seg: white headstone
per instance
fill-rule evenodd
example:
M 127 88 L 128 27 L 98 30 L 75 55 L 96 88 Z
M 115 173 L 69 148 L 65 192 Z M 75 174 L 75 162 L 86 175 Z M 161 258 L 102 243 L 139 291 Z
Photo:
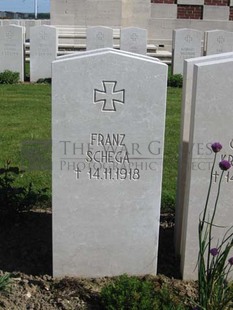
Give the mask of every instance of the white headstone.
M 86 48 L 87 50 L 91 50 L 103 48 L 107 47 L 112 48 L 113 46 L 113 29 L 108 27 L 105 27 L 100 26 L 96 27 L 89 27 L 87 28 L 86 39 L 87 40 L 86 44 Z
M 166 92 L 167 66 L 148 57 L 136 55 L 128 55 L 124 52 L 112 50 L 100 50 L 95 53 L 87 53 L 79 56 L 55 61 L 53 67 L 53 182 L 53 272 L 54 276 L 74 275 L 90 277 L 119 275 L 123 273 L 134 274 L 156 274 L 157 262 L 163 152 Z
M 220 154 L 218 152 L 217 161 L 213 175 L 213 183 L 209 203 L 209 207 L 213 210 L 220 173 L 218 163 L 222 158 L 229 159 L 232 163 L 233 155 L 233 140 L 231 131 L 233 108 L 232 102 L 233 94 L 233 81 L 231 77 L 231 73 L 233 69 L 233 59 L 217 60 L 204 63 L 194 64 L 193 83 L 193 91 L 191 113 L 190 133 L 188 155 L 189 153 L 186 175 L 186 185 L 184 203 L 184 207 L 183 226 L 181 239 L 182 244 L 181 249 L 181 266 L 183 278 L 187 280 L 197 278 L 197 269 L 195 269 L 198 257 L 198 225 L 199 217 L 204 208 L 209 184 L 211 168 L 214 156 L 211 153 L 211 143 L 215 142 L 219 142 L 224 146 Z M 221 188 L 220 196 L 215 219 L 213 233 L 212 247 L 216 247 L 226 231 L 226 227 L 232 226 L 232 208 L 233 192 L 231 187 L 232 175 L 232 170 L 225 174 Z
M 41 26 L 41 20 L 23 20 L 22 19 L 21 24 L 23 21 L 25 29 L 26 30 L 25 39 L 27 42 L 30 38 L 30 28 L 33 27 L 37 26 Z M 23 27 L 23 24 L 22 25 Z
M 35 82 L 39 79 L 50 78 L 52 75 L 51 70 L 52 66 L 52 62 L 56 59 L 58 47 L 58 38 L 57 31 L 56 27 L 48 26 L 34 26 L 36 27 L 31 27 L 30 32 L 30 81 Z
M 233 53 L 226 53 L 222 54 L 214 55 L 184 60 L 183 90 L 182 103 L 181 125 L 180 132 L 179 158 L 178 173 L 177 188 L 176 209 L 175 232 L 175 246 L 177 254 L 180 254 L 182 245 L 181 240 L 181 235 L 183 219 L 184 199 L 185 190 L 186 186 L 186 176 L 187 168 L 188 152 L 190 129 L 190 122 L 191 106 L 193 87 L 193 69 L 195 64 L 224 59 L 233 58 Z M 196 148 L 196 152 L 199 153 L 203 151 L 203 145 L 200 144 L 195 146 Z
M 206 55 L 210 55 L 222 53 L 231 52 L 233 51 L 233 32 L 231 32 L 220 30 L 213 30 L 209 31 L 205 31 L 205 53 Z
M 20 26 L 11 25 L 9 26 L 4 26 L 0 27 L 0 72 L 8 70 L 15 72 L 19 72 L 20 76 L 20 80 L 23 81 L 24 79 L 24 28 Z
M 183 63 L 185 59 L 193 58 L 198 57 L 202 55 L 202 40 L 203 34 L 201 31 L 190 29 L 185 29 L 179 29 L 173 30 L 172 47 L 172 52 L 173 56 L 172 63 L 172 70 L 173 74 L 183 74 Z
M 146 55 L 147 51 L 147 30 L 145 29 L 134 27 L 128 27 L 130 28 L 125 28 L 121 29 L 120 38 L 120 49 L 126 51 L 141 54 Z

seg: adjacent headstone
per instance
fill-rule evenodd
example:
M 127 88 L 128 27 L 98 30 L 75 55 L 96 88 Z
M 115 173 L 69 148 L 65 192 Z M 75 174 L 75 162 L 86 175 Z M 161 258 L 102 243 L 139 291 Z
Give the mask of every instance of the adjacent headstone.
M 120 49 L 125 51 L 146 55 L 147 51 L 147 30 L 145 29 L 133 27 L 128 27 L 130 28 L 125 28 L 121 29 L 120 38 Z
M 233 107 L 232 103 L 233 93 L 233 81 L 231 77 L 231 73 L 233 69 L 233 59 L 218 60 L 195 64 L 193 75 L 193 91 L 191 113 L 190 131 L 187 168 L 186 175 L 186 185 L 184 202 L 181 256 L 181 266 L 183 278 L 188 280 L 197 278 L 197 269 L 195 269 L 198 257 L 198 226 L 199 217 L 204 208 L 209 184 L 211 168 L 214 156 L 211 151 L 211 143 L 215 142 L 219 142 L 223 144 L 223 150 L 217 155 L 217 162 L 213 174 L 213 183 L 209 203 L 209 207 L 213 210 L 220 174 L 218 163 L 223 158 L 230 160 L 232 163 L 233 153 L 233 140 L 231 131 Z M 225 174 L 222 184 L 219 201 L 214 224 L 213 234 L 212 247 L 216 247 L 226 231 L 226 227 L 232 226 L 232 208 L 233 192 L 231 187 L 232 175 L 232 170 Z
M 225 54 L 220 54 L 190 59 L 185 60 L 184 63 L 183 87 L 182 106 L 181 121 L 180 134 L 179 157 L 178 174 L 177 187 L 176 208 L 175 231 L 175 243 L 176 253 L 180 255 L 182 246 L 181 235 L 183 224 L 184 197 L 185 193 L 186 183 L 186 178 L 188 155 L 189 142 L 190 128 L 190 123 L 191 105 L 193 89 L 193 69 L 195 64 L 224 59 L 233 58 L 233 53 L 223 53 Z M 204 146 L 200 144 L 195 146 L 195 152 L 198 154 L 203 152 L 203 148 L 205 148 L 205 152 L 209 153 L 208 149 Z M 198 169 L 202 169 L 201 165 Z
M 183 63 L 185 59 L 188 59 L 198 57 L 202 55 L 202 40 L 203 34 L 201 31 L 190 29 L 185 29 L 187 28 L 183 29 L 179 29 L 173 30 L 172 47 L 172 73 L 175 74 L 183 74 Z
M 24 23 L 20 25 L 24 26 L 26 31 L 25 38 L 26 41 L 29 41 L 30 37 L 30 28 L 33 27 L 37 26 L 41 26 L 41 20 L 21 20 L 21 23 Z
M 53 179 L 53 276 L 78 276 L 91 277 L 120 275 L 124 273 L 133 274 L 156 274 L 160 209 L 161 187 L 163 153 L 166 93 L 167 66 L 148 57 L 137 55 L 129 55 L 124 52 L 113 50 L 100 50 L 93 53 L 88 52 L 79 56 L 55 61 L 53 67 Z
M 36 27 L 31 27 L 30 32 L 30 80 L 35 83 L 38 79 L 51 78 L 52 75 L 51 70 L 52 66 L 52 62 L 56 59 L 58 47 L 58 38 L 57 31 L 56 27 L 48 26 L 34 26 Z
M 8 70 L 15 72 L 19 72 L 20 80 L 23 81 L 24 79 L 24 28 L 20 26 L 12 25 L 8 26 L 4 26 L 0 27 L 0 72 Z
M 89 50 L 93 50 L 107 47 L 112 48 L 113 46 L 113 30 L 112 28 L 99 26 L 100 27 L 89 27 L 87 28 L 86 39 L 86 49 Z
M 206 55 L 210 55 L 222 53 L 231 52 L 233 51 L 233 32 L 231 32 L 220 30 L 211 30 L 205 32 L 205 53 Z

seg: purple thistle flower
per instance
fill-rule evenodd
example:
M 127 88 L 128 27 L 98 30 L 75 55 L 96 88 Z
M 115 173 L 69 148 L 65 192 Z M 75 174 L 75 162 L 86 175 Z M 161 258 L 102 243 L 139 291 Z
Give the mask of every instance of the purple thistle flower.
M 226 160 L 221 160 L 223 161 L 220 161 L 219 165 L 220 169 L 225 171 L 229 169 L 231 167 L 231 163 L 230 162 Z
M 218 142 L 216 142 L 212 144 L 211 147 L 214 153 L 215 153 L 219 152 L 222 148 L 222 145 Z
M 230 257 L 228 261 L 230 265 L 233 265 L 233 257 L 232 257 L 231 258 Z
M 213 248 L 211 249 L 210 250 L 210 254 L 214 257 L 219 254 L 219 252 L 218 248 Z

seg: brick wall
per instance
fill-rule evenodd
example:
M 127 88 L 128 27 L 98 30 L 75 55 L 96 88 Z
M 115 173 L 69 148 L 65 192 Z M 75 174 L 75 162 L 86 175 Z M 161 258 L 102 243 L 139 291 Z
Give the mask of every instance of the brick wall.
M 229 4 L 229 0 L 205 0 L 204 3 L 206 5 L 215 5 L 224 6 L 228 6 Z
M 230 11 L 229 20 L 233 20 L 233 7 L 230 7 Z
M 180 19 L 202 19 L 203 13 L 203 6 L 199 5 L 178 5 L 177 8 L 177 18 Z
M 233 21 L 233 5 L 231 1 L 229 0 L 204 0 L 202 5 L 196 5 L 194 1 L 189 1 L 187 0 L 187 4 L 183 4 L 186 2 L 184 1 L 183 0 L 181 5 L 178 0 L 151 0 L 151 3 L 162 4 L 176 4 L 177 10 L 177 19 L 203 19 L 203 16 L 204 8 L 210 6 L 220 6 L 229 7 L 229 20 L 230 20 Z M 225 14 L 224 20 L 228 21 L 228 19 Z M 221 12 L 223 12 L 222 9 Z

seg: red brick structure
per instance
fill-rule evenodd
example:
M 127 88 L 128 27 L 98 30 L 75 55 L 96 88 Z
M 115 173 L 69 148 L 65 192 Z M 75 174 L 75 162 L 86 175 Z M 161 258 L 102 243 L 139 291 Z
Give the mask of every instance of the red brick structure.
M 151 0 L 151 3 L 160 4 L 175 4 L 177 8 L 177 19 L 193 19 L 202 20 L 203 18 L 203 12 L 205 7 L 210 6 L 215 6 L 228 7 L 229 9 L 229 20 L 233 20 L 233 3 L 229 0 L 203 0 L 203 4 L 201 6 L 200 4 L 196 5 L 195 2 L 196 1 L 192 1 L 191 0 L 192 4 L 189 3 L 191 2 L 187 0 L 187 4 L 183 4 L 186 2 L 184 1 L 183 0 L 181 5 L 178 0 Z
M 202 19 L 203 13 L 203 6 L 197 5 L 178 5 L 177 8 L 177 18 L 184 19 Z
M 204 3 L 206 5 L 215 5 L 224 6 L 228 6 L 229 4 L 229 0 L 205 0 Z

